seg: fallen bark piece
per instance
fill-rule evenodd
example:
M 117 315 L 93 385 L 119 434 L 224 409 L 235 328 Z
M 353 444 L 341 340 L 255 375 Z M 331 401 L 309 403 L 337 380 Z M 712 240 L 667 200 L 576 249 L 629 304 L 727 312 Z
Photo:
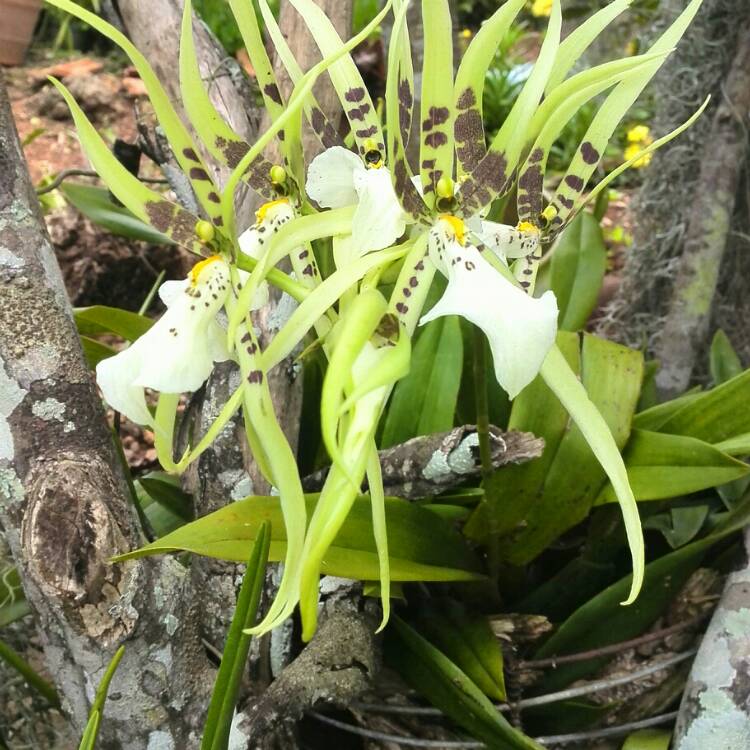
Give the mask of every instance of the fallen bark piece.
M 444 432 L 414 438 L 404 443 L 379 451 L 385 494 L 410 499 L 416 499 L 438 494 L 451 489 L 480 474 L 481 466 L 476 428 L 472 425 L 466 425 Z M 540 456 L 544 447 L 544 440 L 524 432 L 503 432 L 498 427 L 490 426 L 490 444 L 493 470 L 510 463 L 521 463 Z M 329 467 L 303 478 L 303 488 L 309 492 L 317 491 L 323 486 Z

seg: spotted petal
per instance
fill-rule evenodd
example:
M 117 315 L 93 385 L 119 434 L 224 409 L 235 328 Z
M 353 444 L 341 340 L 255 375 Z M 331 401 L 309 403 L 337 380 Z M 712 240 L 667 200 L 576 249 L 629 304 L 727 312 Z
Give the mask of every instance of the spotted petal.
M 223 305 L 229 289 L 229 274 L 227 265 L 221 260 L 212 258 L 196 266 L 189 279 L 182 282 L 169 282 L 159 296 L 169 305 L 166 314 L 128 348 L 117 355 L 102 362 L 97 366 L 97 379 L 105 398 L 111 406 L 137 423 L 152 424 L 152 419 L 145 402 L 144 387 L 167 393 L 179 393 L 197 390 L 209 376 L 215 362 L 230 358 L 215 317 Z
M 540 239 L 540 233 L 535 229 L 526 230 L 521 227 L 517 227 L 484 220 L 477 217 L 467 222 L 471 231 L 483 244 L 494 252 L 501 260 L 524 257 L 532 254 L 537 249 Z
M 476 248 L 469 245 L 461 246 L 458 241 L 440 228 L 441 221 L 430 234 L 430 255 L 448 279 L 448 285 L 441 299 L 421 320 L 420 325 L 444 315 L 460 315 L 481 328 L 488 338 L 493 357 L 496 379 L 512 399 L 534 379 L 555 340 L 558 311 L 554 294 L 549 290 L 539 299 L 531 297 L 495 271 Z

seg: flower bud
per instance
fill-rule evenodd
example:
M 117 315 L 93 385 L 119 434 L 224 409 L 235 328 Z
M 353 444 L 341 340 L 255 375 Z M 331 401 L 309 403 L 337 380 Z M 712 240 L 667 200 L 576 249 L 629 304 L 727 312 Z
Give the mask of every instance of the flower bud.
M 195 233 L 200 240 L 204 242 L 211 242 L 215 236 L 215 230 L 213 225 L 211 222 L 204 220 L 199 220 L 196 224 L 194 229 Z

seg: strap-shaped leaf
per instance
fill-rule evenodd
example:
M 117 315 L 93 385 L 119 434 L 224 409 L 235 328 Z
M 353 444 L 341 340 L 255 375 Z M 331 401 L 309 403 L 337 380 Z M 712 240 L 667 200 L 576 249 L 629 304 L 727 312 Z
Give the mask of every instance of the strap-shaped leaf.
M 344 110 L 361 155 L 367 152 L 366 142 L 372 140 L 383 153 L 385 146 L 378 116 L 364 82 L 351 56 L 347 55 L 342 57 L 328 69 L 331 80 Z M 332 23 L 314 0 L 289 0 L 304 19 L 324 59 L 333 54 L 342 46 L 343 42 Z M 378 23 L 390 9 L 390 0 L 378 15 Z
M 461 61 L 456 74 L 454 94 L 456 113 L 454 129 L 459 174 L 470 173 L 487 153 L 483 123 L 483 96 L 486 73 L 495 56 L 499 45 L 522 8 L 526 5 L 526 0 L 508 0 L 485 22 L 469 45 Z
M 56 79 L 50 78 L 54 86 L 59 90 L 69 107 L 75 123 L 83 150 L 94 168 L 117 198 L 137 217 L 188 250 L 203 255 L 204 247 L 196 235 L 195 228 L 198 218 L 190 212 L 144 185 L 121 164 L 106 145 L 66 87 Z
M 615 129 L 640 94 L 662 65 L 665 58 L 658 58 L 643 68 L 640 74 L 620 83 L 608 96 L 595 116 L 584 137 L 579 148 L 559 186 L 554 202 L 557 215 L 552 219 L 551 228 L 556 231 L 564 225 L 595 169 Z M 650 48 L 649 53 L 665 54 L 675 47 L 701 5 L 702 0 L 691 0 L 688 6 Z
M 404 210 L 415 220 L 420 216 L 427 216 L 426 206 L 412 180 L 413 174 L 406 157 L 406 138 L 404 130 L 408 133 L 411 128 L 411 114 L 413 102 L 413 75 L 402 78 L 402 60 L 405 54 L 409 57 L 408 71 L 411 72 L 411 55 L 410 50 L 403 51 L 404 38 L 405 20 L 408 3 L 403 1 L 396 13 L 388 55 L 388 67 L 386 81 L 386 119 L 388 147 L 388 163 L 394 190 Z
M 543 364 L 540 373 L 545 382 L 564 406 L 608 476 L 620 506 L 632 558 L 633 574 L 630 592 L 624 604 L 630 604 L 636 599 L 643 582 L 645 563 L 645 549 L 638 508 L 630 486 L 624 462 L 613 437 L 604 419 L 589 398 L 583 386 L 569 366 L 558 347 L 554 344 Z
M 584 104 L 608 88 L 621 81 L 625 81 L 640 74 L 643 67 L 650 63 L 641 61 L 642 63 L 623 67 L 619 66 L 620 70 L 570 94 L 560 101 L 557 107 L 549 113 L 546 121 L 534 143 L 527 158 L 519 172 L 517 203 L 519 220 L 528 221 L 536 225 L 543 208 L 543 181 L 548 157 L 552 146 L 569 121 Z M 567 85 L 563 84 L 558 88 L 562 88 Z
M 424 60 L 422 73 L 420 146 L 419 157 L 423 195 L 428 206 L 433 206 L 436 200 L 436 185 L 442 177 L 453 178 L 454 139 L 453 125 L 454 113 L 452 92 L 453 88 L 453 46 L 452 23 L 448 0 L 422 0 L 422 11 L 424 46 Z
M 266 0 L 257 0 L 269 36 L 278 57 L 288 74 L 292 83 L 296 85 L 302 77 L 303 73 L 286 41 Z M 327 117 L 316 100 L 314 93 L 310 92 L 307 96 L 303 105 L 305 115 L 320 143 L 326 148 L 343 144 L 337 130 Z M 299 185 L 304 185 L 304 179 L 296 174 Z M 289 132 L 284 139 L 291 148 L 293 144 L 289 143 Z M 232 0 L 234 4 L 241 0 Z
M 493 140 L 486 155 L 472 171 L 462 186 L 461 195 L 465 212 L 475 214 L 506 190 L 511 181 L 527 137 L 526 130 L 539 104 L 552 69 L 559 44 L 562 20 L 559 0 L 554 0 L 546 35 L 537 60 L 531 73 L 502 127 Z
M 200 204 L 217 227 L 223 232 L 223 222 L 219 209 L 219 197 L 213 182 L 191 136 L 174 109 L 165 91 L 147 60 L 124 34 L 95 14 L 69 0 L 45 0 L 50 4 L 78 18 L 94 28 L 122 49 L 136 68 L 147 89 L 149 97 L 159 122 L 164 131 L 178 163 L 190 182 L 192 188 Z
M 234 168 L 249 150 L 251 146 L 231 128 L 214 106 L 205 89 L 199 67 L 194 42 L 192 23 L 192 0 L 186 0 L 183 11 L 180 46 L 179 63 L 180 89 L 184 106 L 192 125 L 209 152 L 221 163 Z M 268 201 L 276 197 L 269 178 L 271 163 L 260 154 L 250 166 L 244 178 L 251 187 Z
M 629 7 L 633 0 L 613 0 L 590 17 L 570 33 L 561 44 L 555 58 L 554 66 L 544 93 L 548 94 L 563 81 L 576 62 L 607 25 Z

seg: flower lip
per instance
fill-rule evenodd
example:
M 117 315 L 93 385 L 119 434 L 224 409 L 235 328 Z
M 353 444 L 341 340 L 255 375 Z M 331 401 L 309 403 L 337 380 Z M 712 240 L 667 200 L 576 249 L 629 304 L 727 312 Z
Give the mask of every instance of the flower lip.
M 522 221 L 516 227 L 518 231 L 527 233 L 536 234 L 540 233 L 539 227 L 528 221 Z
M 267 202 L 260 206 L 260 207 L 256 213 L 256 218 L 259 224 L 265 219 L 268 212 L 283 205 L 289 205 L 289 199 L 286 197 Z
M 193 266 L 189 273 L 190 282 L 193 287 L 197 285 L 200 275 L 209 265 L 222 260 L 221 256 L 217 255 L 213 255 L 200 261 Z
M 449 225 L 450 231 L 460 245 L 464 247 L 466 239 L 466 228 L 463 220 L 451 214 L 441 214 L 438 219 Z

